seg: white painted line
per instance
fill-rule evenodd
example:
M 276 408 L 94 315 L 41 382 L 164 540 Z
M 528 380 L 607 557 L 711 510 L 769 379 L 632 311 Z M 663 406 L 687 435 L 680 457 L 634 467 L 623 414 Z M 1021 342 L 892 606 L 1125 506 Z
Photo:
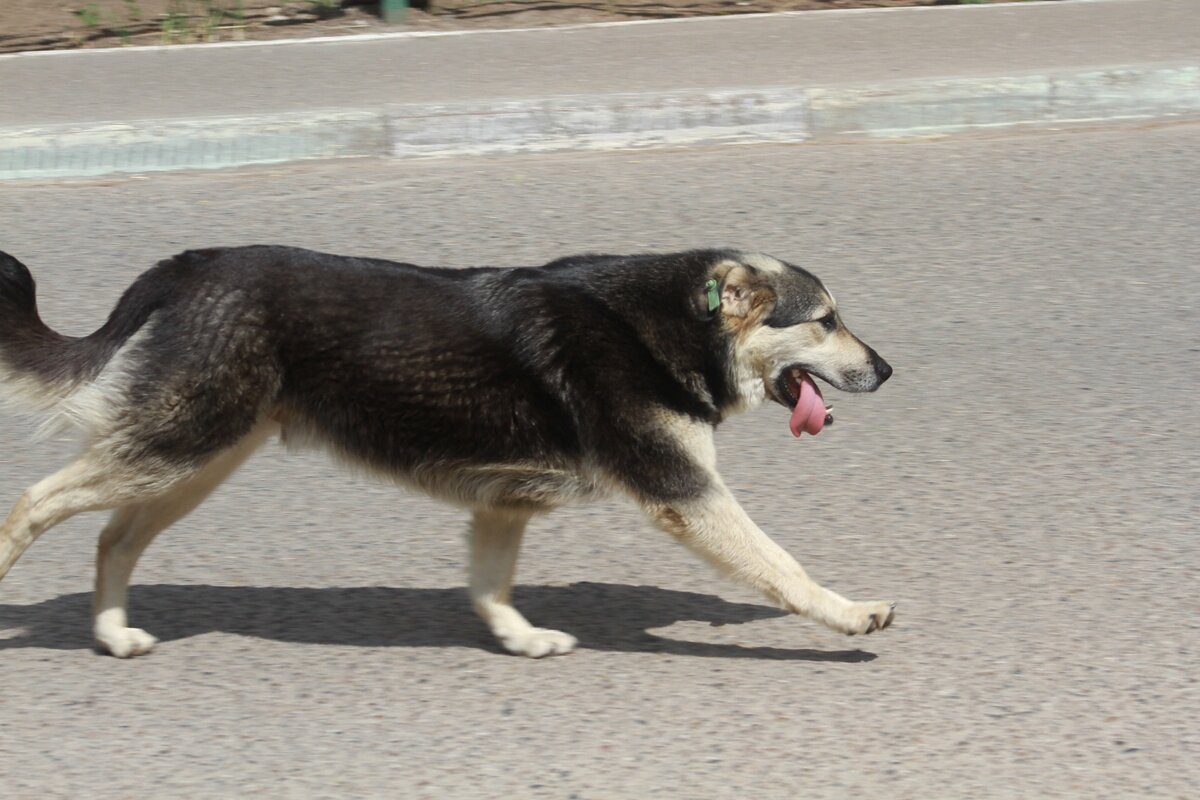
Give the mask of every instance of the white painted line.
M 153 45 L 63 50 L 39 50 L 0 54 L 0 60 L 42 57 L 89 57 L 107 54 L 123 54 L 144 52 L 204 50 L 255 47 L 273 47 L 473 36 L 542 33 L 639 26 L 715 23 L 770 18 L 811 17 L 815 20 L 861 14 L 936 12 L 961 11 L 977 12 L 989 9 L 1036 8 L 1083 4 L 1153 2 L 1150 0 L 1018 0 L 1014 2 L 942 6 L 881 7 L 700 16 L 687 18 L 621 21 L 506 29 L 479 29 L 444 31 L 401 31 L 335 36 L 167 45 Z

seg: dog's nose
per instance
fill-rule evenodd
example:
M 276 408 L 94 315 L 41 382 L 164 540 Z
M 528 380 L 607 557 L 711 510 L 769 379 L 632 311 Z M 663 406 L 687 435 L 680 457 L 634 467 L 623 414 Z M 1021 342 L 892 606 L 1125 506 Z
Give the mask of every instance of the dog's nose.
M 880 383 L 886 382 L 891 376 L 893 371 L 890 365 L 876 353 L 872 350 L 872 362 Z

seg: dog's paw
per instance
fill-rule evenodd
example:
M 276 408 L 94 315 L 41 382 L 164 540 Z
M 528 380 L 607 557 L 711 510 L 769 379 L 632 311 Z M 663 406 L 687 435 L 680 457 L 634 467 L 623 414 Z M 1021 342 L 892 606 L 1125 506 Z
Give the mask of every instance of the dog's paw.
M 520 631 L 498 635 L 499 641 L 510 653 L 536 658 L 571 653 L 577 645 L 577 639 L 569 634 L 554 630 L 531 627 Z
M 866 634 L 889 627 L 893 622 L 895 614 L 895 603 L 872 601 L 873 602 L 854 602 L 844 617 L 842 624 L 838 626 L 840 631 L 849 635 Z
M 96 631 L 96 638 L 98 645 L 112 655 L 119 658 L 127 658 L 145 654 L 151 652 L 158 640 L 153 636 L 142 629 L 123 627 Z

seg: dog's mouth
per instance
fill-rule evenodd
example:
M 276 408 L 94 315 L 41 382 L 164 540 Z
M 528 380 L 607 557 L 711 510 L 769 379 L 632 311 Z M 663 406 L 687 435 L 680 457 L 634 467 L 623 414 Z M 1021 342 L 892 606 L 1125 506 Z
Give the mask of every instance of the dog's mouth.
M 818 434 L 825 426 L 833 423 L 832 408 L 826 405 L 821 392 L 807 371 L 797 365 L 787 367 L 780 372 L 774 383 L 775 400 L 793 409 L 789 425 L 791 432 L 797 437 L 806 432 L 812 435 Z

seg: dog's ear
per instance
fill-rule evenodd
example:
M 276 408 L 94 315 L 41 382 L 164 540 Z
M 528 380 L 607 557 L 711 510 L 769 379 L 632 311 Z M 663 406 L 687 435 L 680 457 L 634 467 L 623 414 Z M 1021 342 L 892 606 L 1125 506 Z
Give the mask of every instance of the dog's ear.
M 742 318 L 747 316 L 753 308 L 754 290 L 747 271 L 744 267 L 734 267 L 726 276 L 721 285 L 721 311 L 724 315 Z
M 775 298 L 775 294 L 768 280 L 756 270 L 740 264 L 736 264 L 729 267 L 719 279 L 720 291 L 720 310 L 723 316 L 746 321 L 759 317 L 761 312 L 770 308 Z
M 719 263 L 712 269 L 706 282 L 693 290 L 691 303 L 696 316 L 701 319 L 711 319 L 718 316 L 739 328 L 765 317 L 774 306 L 777 296 L 769 276 L 754 268 L 731 260 L 727 260 Z

